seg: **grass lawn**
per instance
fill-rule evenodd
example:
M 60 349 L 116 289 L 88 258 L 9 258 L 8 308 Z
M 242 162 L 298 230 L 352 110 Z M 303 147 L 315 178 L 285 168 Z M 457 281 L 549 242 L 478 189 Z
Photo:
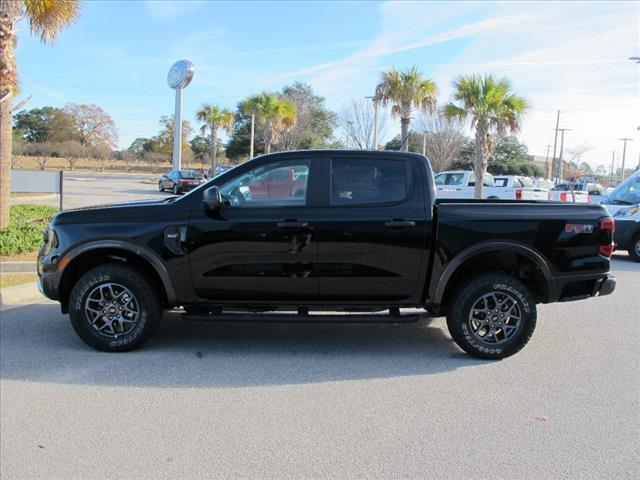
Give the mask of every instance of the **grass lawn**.
M 37 274 L 27 273 L 24 274 L 20 273 L 18 274 L 0 274 L 0 288 L 5 288 L 13 286 L 18 285 L 35 282 L 37 278 Z
M 45 205 L 18 204 L 11 206 L 9 223 L 7 228 L 0 230 L 0 257 L 6 257 L 27 254 L 31 254 L 34 258 L 42 242 L 42 232 L 45 229 L 50 217 L 57 211 L 56 207 Z

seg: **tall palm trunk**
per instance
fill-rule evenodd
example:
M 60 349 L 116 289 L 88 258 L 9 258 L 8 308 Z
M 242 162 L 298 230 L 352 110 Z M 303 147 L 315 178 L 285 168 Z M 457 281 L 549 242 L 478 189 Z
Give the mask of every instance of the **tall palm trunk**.
M 407 152 L 409 149 L 409 137 L 408 139 L 409 134 L 410 118 L 401 117 L 401 151 Z
M 481 121 L 476 125 L 475 140 L 476 144 L 475 151 L 474 168 L 475 182 L 474 199 L 483 199 L 483 182 L 485 173 L 488 154 L 487 133 L 487 127 Z
M 211 126 L 210 150 L 211 160 L 211 175 L 213 176 L 217 175 L 215 171 L 217 158 L 217 129 L 213 126 Z
M 13 96 L 9 92 L 0 105 L 0 229 L 4 228 L 8 225 L 10 211 L 11 167 L 12 145 L 12 106 Z
M 13 89 L 16 83 L 16 61 L 15 56 L 16 34 L 15 26 L 21 14 L 22 3 L 5 0 L 0 0 L 0 229 L 5 228 L 9 222 L 10 199 L 11 160 L 12 152 L 12 125 Z

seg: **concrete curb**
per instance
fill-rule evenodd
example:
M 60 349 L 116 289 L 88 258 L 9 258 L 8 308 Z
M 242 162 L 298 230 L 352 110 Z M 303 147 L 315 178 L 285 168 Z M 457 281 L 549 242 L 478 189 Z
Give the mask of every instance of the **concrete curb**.
M 18 204 L 33 201 L 39 201 L 54 200 L 58 199 L 58 193 L 52 193 L 54 194 L 27 196 L 13 197 L 12 196 L 10 200 L 12 204 Z
M 5 273 L 37 273 L 37 267 L 36 262 L 2 262 L 0 265 L 0 272 Z
M 27 304 L 34 303 L 43 299 L 44 298 L 36 286 L 35 282 L 0 289 L 0 306 L 20 304 Z

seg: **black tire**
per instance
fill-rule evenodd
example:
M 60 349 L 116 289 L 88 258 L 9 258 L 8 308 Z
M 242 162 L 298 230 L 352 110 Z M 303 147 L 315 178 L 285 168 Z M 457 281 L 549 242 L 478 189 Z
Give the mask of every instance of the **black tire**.
M 137 270 L 129 266 L 117 264 L 105 264 L 88 271 L 79 279 L 72 290 L 69 301 L 69 313 L 72 325 L 79 337 L 89 345 L 99 350 L 114 352 L 128 351 L 137 348 L 152 336 L 159 324 L 162 313 L 161 304 L 151 282 Z M 129 313 L 135 320 L 115 320 L 115 325 L 99 312 L 87 310 L 88 306 L 106 309 L 113 309 L 114 317 L 126 317 L 128 308 L 136 310 L 137 314 Z M 96 297 L 102 290 L 113 293 L 118 292 L 131 293 L 130 297 L 125 296 L 118 301 L 105 300 L 106 306 L 98 306 Z M 108 324 L 112 331 L 105 330 L 100 333 L 97 328 Z M 126 309 L 119 315 L 118 309 L 122 310 L 122 305 Z M 108 284 L 113 285 L 110 291 Z M 95 316 L 93 322 L 91 316 Z M 132 301 L 127 300 L 132 297 Z
M 637 234 L 632 240 L 628 250 L 629 256 L 636 262 L 640 262 L 640 234 Z
M 163 188 L 162 182 L 158 182 L 158 188 L 159 192 L 163 192 L 164 190 L 164 186 Z
M 180 192 L 178 187 L 175 183 L 172 189 L 172 193 L 175 195 L 179 195 Z
M 536 325 L 537 311 L 534 297 L 523 283 L 516 279 L 507 275 L 495 274 L 484 274 L 470 279 L 459 288 L 448 309 L 447 324 L 450 334 L 459 347 L 471 355 L 482 359 L 500 359 L 508 357 L 520 351 L 530 340 Z

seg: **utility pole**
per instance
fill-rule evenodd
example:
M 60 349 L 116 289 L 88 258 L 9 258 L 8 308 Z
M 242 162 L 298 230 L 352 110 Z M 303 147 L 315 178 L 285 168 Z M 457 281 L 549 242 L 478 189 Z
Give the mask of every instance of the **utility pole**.
M 351 121 L 348 121 L 346 122 L 348 126 L 347 131 L 346 144 L 345 148 L 348 149 L 349 147 L 349 140 L 351 136 L 351 132 L 352 124 L 355 122 Z
M 250 155 L 249 157 L 251 160 L 254 156 L 254 135 L 255 129 L 254 131 L 255 117 L 255 113 L 251 113 L 251 127 L 250 148 Z
M 612 187 L 613 182 L 613 178 L 615 161 L 615 149 L 612 153 L 612 158 L 610 174 L 609 187 Z
M 426 156 L 426 151 L 427 135 L 427 131 L 423 132 L 423 145 L 422 152 L 423 156 Z
M 374 120 L 373 141 L 373 150 L 377 150 L 378 148 L 378 103 L 375 98 L 374 96 L 367 96 L 364 98 L 369 99 L 371 99 L 373 103 L 374 107 Z
M 625 167 L 626 149 L 626 145 L 628 141 L 634 141 L 630 138 L 622 138 L 618 140 L 624 141 L 623 142 L 623 147 L 622 162 L 621 181 L 623 181 L 625 177 Z
M 549 143 L 547 146 L 547 150 L 545 164 L 545 179 L 547 179 L 549 174 L 549 157 L 550 149 L 551 145 Z
M 572 129 L 566 128 L 560 128 L 557 130 L 561 132 L 561 140 L 559 157 L 558 164 L 559 162 L 558 175 L 559 182 L 562 182 L 563 157 L 564 135 L 566 131 L 570 131 Z
M 552 169 L 557 175 L 556 162 L 556 153 L 557 141 L 559 125 L 560 114 L 560 110 L 558 110 L 555 130 L 554 141 L 553 153 L 552 162 Z M 559 176 L 555 177 L 559 179 Z

